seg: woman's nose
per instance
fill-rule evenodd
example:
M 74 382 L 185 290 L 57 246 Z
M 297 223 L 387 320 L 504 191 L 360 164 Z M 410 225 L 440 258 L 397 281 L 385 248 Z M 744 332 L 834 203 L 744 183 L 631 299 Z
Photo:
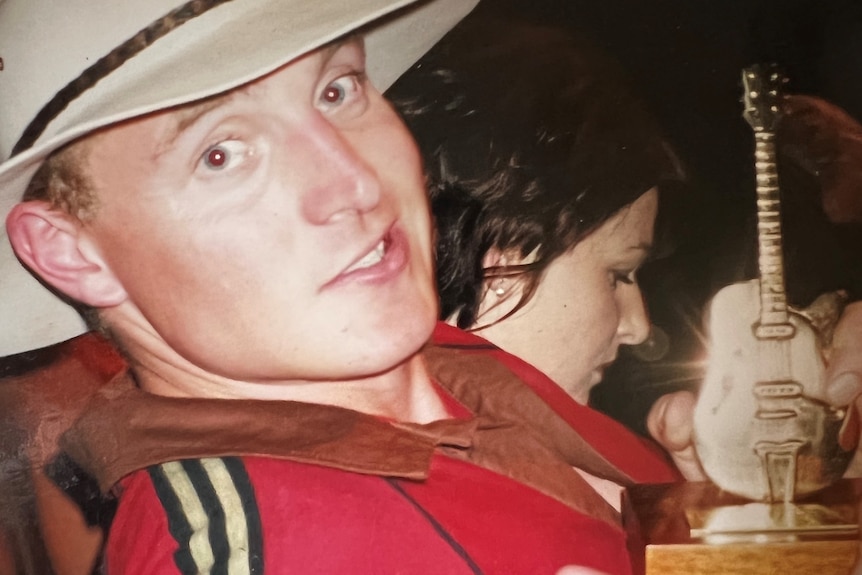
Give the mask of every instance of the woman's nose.
M 650 332 L 650 323 L 645 303 L 641 292 L 637 285 L 627 286 L 626 293 L 622 296 L 620 320 L 618 330 L 619 342 L 628 345 L 636 345 L 646 340 Z

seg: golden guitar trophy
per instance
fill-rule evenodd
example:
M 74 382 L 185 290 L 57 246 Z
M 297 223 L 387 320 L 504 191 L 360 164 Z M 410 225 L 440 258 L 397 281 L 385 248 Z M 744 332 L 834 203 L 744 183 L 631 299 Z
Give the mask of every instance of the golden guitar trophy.
M 862 485 L 841 478 L 854 454 L 858 432 L 845 433 L 853 445 L 842 445 L 842 428 L 856 423 L 855 409 L 838 409 L 826 403 L 823 353 L 844 303 L 842 293 L 825 293 L 803 312 L 792 309 L 786 301 L 782 245 L 780 201 L 775 149 L 775 130 L 780 117 L 781 87 L 785 80 L 775 66 L 757 66 L 743 70 L 745 117 L 755 133 L 755 150 L 759 279 L 725 287 L 714 298 L 709 309 L 709 361 L 694 413 L 695 443 L 700 461 L 711 483 L 637 486 L 626 491 L 623 516 L 631 538 L 636 568 L 650 574 L 810 573 L 820 575 L 847 574 L 855 563 L 859 544 L 857 507 Z

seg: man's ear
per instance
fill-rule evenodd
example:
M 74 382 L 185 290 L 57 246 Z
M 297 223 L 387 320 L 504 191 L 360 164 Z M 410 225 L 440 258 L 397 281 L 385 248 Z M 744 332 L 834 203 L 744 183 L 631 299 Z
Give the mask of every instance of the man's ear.
M 6 228 L 12 247 L 19 259 L 46 283 L 75 300 L 93 307 L 110 307 L 118 304 L 127 298 L 125 291 L 97 250 L 77 219 L 43 201 L 25 201 L 13 207 L 6 220 Z

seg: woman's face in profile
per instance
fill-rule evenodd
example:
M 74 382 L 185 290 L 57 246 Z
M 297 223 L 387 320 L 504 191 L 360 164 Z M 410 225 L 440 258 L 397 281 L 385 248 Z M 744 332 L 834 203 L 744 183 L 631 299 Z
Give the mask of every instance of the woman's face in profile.
M 619 346 L 641 343 L 648 335 L 650 325 L 635 273 L 647 258 L 651 249 L 658 204 L 658 191 L 651 189 L 617 213 L 571 250 L 549 264 L 531 300 L 512 316 L 480 331 L 481 335 L 497 345 L 529 362 L 549 376 L 579 402 L 586 403 L 591 388 L 600 382 L 605 368 L 616 359 Z M 519 294 L 513 292 L 511 299 L 515 302 Z M 495 297 L 490 290 L 485 299 Z M 488 324 L 485 317 L 479 323 Z

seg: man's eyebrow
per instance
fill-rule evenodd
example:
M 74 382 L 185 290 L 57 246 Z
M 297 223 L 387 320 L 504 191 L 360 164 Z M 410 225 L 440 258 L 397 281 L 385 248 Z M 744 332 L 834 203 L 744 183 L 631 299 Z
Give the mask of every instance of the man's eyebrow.
M 321 60 L 324 64 L 329 61 L 338 49 L 342 46 L 350 41 L 353 37 L 348 37 L 344 38 L 341 38 L 323 46 L 320 49 L 322 56 Z
M 192 105 L 175 111 L 172 117 L 173 124 L 161 141 L 154 156 L 159 157 L 174 147 L 178 138 L 208 114 L 234 97 L 243 88 L 238 88 L 228 92 L 207 98 Z
M 339 49 L 346 45 L 351 44 L 355 45 L 364 52 L 365 49 L 363 36 L 357 33 L 353 33 L 335 40 L 327 44 L 320 48 L 322 55 L 321 61 L 324 66 L 332 58 Z

